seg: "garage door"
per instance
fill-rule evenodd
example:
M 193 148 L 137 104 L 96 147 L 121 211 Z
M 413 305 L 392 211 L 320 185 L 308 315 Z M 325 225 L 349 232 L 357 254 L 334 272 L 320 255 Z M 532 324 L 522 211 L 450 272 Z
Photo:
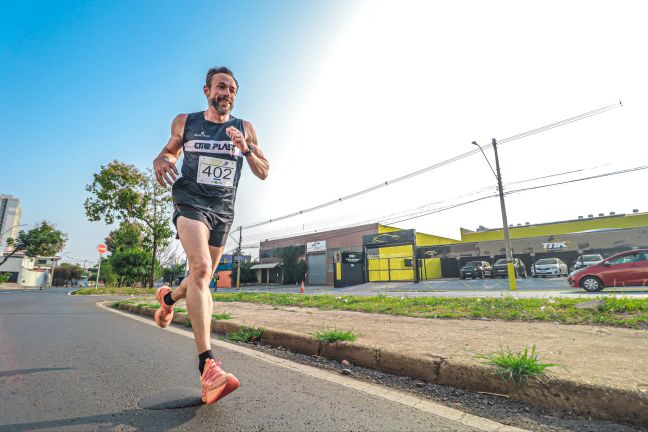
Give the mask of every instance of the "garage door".
M 316 254 L 314 255 L 307 255 L 307 277 L 309 285 L 327 285 L 326 276 L 326 254 Z

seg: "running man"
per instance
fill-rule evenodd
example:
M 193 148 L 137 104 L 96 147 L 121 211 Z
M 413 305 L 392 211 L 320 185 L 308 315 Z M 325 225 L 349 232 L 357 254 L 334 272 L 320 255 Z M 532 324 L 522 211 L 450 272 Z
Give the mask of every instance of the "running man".
M 175 116 L 171 128 L 171 139 L 153 162 L 157 181 L 164 187 L 171 185 L 174 204 L 173 221 L 189 262 L 190 273 L 174 292 L 167 286 L 160 287 L 155 293 L 160 306 L 155 314 L 155 323 L 164 329 L 171 323 L 173 316 L 173 304 L 179 300 L 185 298 L 192 325 L 199 361 L 199 369 L 203 403 L 211 404 L 238 388 L 240 384 L 235 376 L 222 370 L 220 361 L 215 360 L 210 343 L 213 303 L 209 287 L 210 280 L 221 258 L 234 215 L 234 207 L 237 187 L 245 159 L 253 173 L 262 180 L 267 178 L 269 165 L 260 148 L 255 130 L 250 122 L 236 118 L 231 115 L 238 89 L 238 83 L 231 71 L 225 67 L 209 69 L 203 90 L 208 102 L 207 111 Z M 176 162 L 183 151 L 184 157 L 180 178 L 176 166 Z

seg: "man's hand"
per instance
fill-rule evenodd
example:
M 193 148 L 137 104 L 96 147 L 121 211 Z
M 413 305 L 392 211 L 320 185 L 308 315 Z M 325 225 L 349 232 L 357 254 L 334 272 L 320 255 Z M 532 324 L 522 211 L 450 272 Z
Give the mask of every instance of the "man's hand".
M 183 137 L 187 114 L 180 114 L 174 118 L 171 128 L 171 136 L 167 144 L 153 162 L 153 167 L 157 181 L 162 187 L 172 186 L 174 182 L 179 174 L 175 164 L 183 150 Z
M 244 134 L 236 128 L 231 126 L 226 129 L 227 136 L 229 136 L 233 143 L 235 147 L 239 148 L 240 151 L 244 153 L 249 150 Z
M 176 163 L 178 158 L 172 155 L 162 153 L 154 160 L 153 165 L 157 181 L 163 187 L 167 186 L 165 182 L 171 187 L 179 174 L 176 167 Z

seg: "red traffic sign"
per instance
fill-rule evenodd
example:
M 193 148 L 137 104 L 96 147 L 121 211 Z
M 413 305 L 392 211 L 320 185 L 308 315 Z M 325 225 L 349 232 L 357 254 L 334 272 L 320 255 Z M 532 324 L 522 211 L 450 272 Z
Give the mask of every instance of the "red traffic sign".
M 107 250 L 107 249 L 106 245 L 102 244 L 101 244 L 97 246 L 97 249 L 100 254 L 104 254 Z

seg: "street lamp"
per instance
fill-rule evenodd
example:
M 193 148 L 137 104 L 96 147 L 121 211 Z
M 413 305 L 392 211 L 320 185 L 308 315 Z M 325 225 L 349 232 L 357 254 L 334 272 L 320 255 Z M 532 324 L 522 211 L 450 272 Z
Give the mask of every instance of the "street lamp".
M 492 145 L 495 153 L 496 171 L 493 168 L 480 145 L 475 140 L 471 144 L 478 146 L 487 161 L 497 180 L 500 201 L 503 225 L 506 255 L 509 284 L 510 291 L 516 291 L 516 287 L 515 270 L 511 243 L 509 229 L 506 212 L 504 196 L 497 149 L 497 143 L 495 138 L 492 138 Z
M 15 225 L 4 231 L 5 232 L 0 233 L 0 238 L 10 231 L 17 227 L 25 226 L 28 224 L 18 224 L 20 225 Z

